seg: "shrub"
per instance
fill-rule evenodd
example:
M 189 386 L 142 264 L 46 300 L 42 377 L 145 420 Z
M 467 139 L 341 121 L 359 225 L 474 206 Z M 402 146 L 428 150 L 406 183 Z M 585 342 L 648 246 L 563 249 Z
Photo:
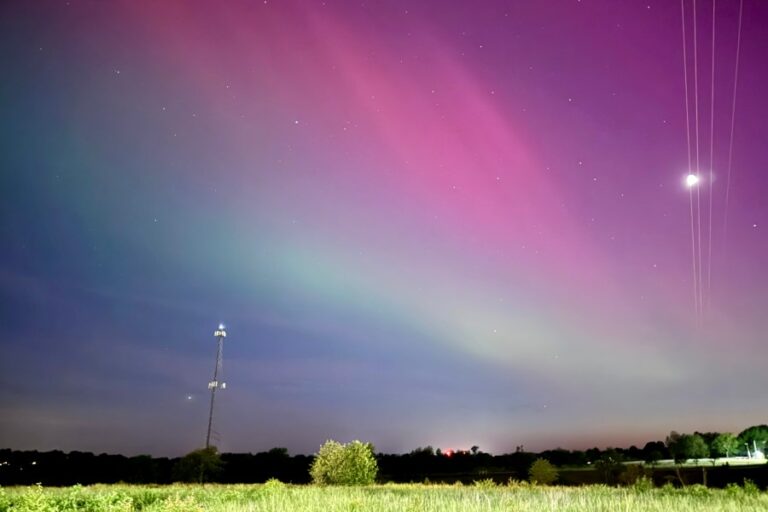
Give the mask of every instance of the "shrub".
M 760 489 L 752 480 L 745 478 L 743 482 L 742 492 L 746 495 L 751 496 L 755 496 L 760 494 Z
M 654 485 L 653 481 L 649 476 L 643 475 L 636 480 L 632 485 L 633 489 L 638 492 L 648 492 L 654 489 Z
M 263 485 L 266 487 L 274 488 L 278 489 L 282 489 L 286 487 L 286 484 L 280 480 L 276 478 L 269 478 Z
M 532 483 L 546 485 L 552 484 L 558 478 L 558 472 L 556 467 L 547 460 L 539 457 L 531 466 L 529 470 L 529 478 Z
M 273 493 L 280 492 L 287 488 L 286 484 L 275 478 L 269 478 L 263 485 L 263 490 L 269 493 Z
M 48 498 L 43 489 L 41 484 L 38 483 L 37 485 L 26 489 L 19 495 L 18 499 L 11 509 L 15 512 L 56 512 L 56 508 Z
M 0 511 L 4 512 L 11 509 L 11 502 L 10 498 L 2 487 L 0 487 Z
M 743 487 L 738 485 L 737 483 L 728 483 L 725 488 L 725 493 L 734 498 L 740 498 L 750 496 L 756 496 L 760 494 L 760 489 L 752 480 L 744 478 L 743 483 Z
M 669 495 L 674 495 L 677 491 L 677 490 L 672 482 L 668 480 L 668 481 L 663 484 L 659 489 L 660 494 Z
M 174 494 L 169 496 L 161 502 L 156 502 L 147 509 L 152 512 L 204 512 L 204 508 L 198 503 L 193 496 L 182 496 L 178 494 Z
M 529 487 L 530 483 L 526 480 L 520 480 L 513 478 L 515 477 L 510 477 L 507 482 L 507 487 L 514 489 L 524 489 Z
M 686 486 L 681 492 L 685 493 L 686 495 L 700 497 L 707 497 L 711 496 L 711 490 L 707 487 L 701 484 L 691 484 L 693 485 Z
M 473 483 L 474 486 L 481 489 L 489 489 L 497 487 L 497 484 L 491 478 L 488 478 L 480 480 L 475 480 Z
M 635 484 L 639 479 L 649 476 L 648 472 L 641 465 L 637 464 L 630 464 L 625 467 L 623 472 L 619 476 L 619 480 L 622 484 L 630 486 Z
M 372 446 L 368 443 L 363 443 L 359 441 L 353 441 L 345 445 L 332 440 L 329 440 L 321 446 L 310 469 L 310 474 L 314 483 L 322 485 L 363 485 L 372 484 L 375 480 L 378 469 Z

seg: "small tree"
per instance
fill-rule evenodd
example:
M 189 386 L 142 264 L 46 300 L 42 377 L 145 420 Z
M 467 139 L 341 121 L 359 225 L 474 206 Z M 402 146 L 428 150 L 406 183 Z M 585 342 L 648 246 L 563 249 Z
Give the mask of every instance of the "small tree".
M 712 450 L 715 455 L 721 456 L 730 457 L 730 454 L 737 451 L 739 447 L 739 442 L 735 435 L 728 433 L 721 433 L 712 441 Z
M 539 457 L 531 466 L 529 470 L 529 478 L 532 483 L 546 485 L 552 484 L 558 478 L 558 472 L 556 467 L 547 460 Z
M 327 440 L 320 448 L 310 468 L 310 474 L 313 482 L 317 484 L 324 485 L 335 483 L 339 478 L 338 474 L 342 463 L 343 453 L 343 445 L 333 440 Z
M 738 439 L 740 443 L 740 448 L 746 444 L 748 445 L 749 451 L 755 450 L 765 451 L 765 447 L 768 442 L 768 425 L 758 425 L 747 428 L 738 435 Z
M 201 482 L 210 481 L 220 474 L 223 464 L 215 446 L 192 451 L 180 459 L 173 467 L 173 477 L 175 481 L 194 482 Z
M 687 442 L 685 446 L 688 458 L 692 458 L 698 462 L 698 459 L 709 457 L 710 451 L 705 440 L 700 434 L 694 433 L 686 438 Z
M 666 446 L 675 462 L 678 463 L 684 461 L 687 456 L 685 452 L 685 435 L 682 435 L 675 431 L 672 431 L 666 439 Z
M 374 483 L 378 470 L 378 466 L 373 453 L 373 448 L 371 444 L 354 441 L 345 445 L 329 439 L 321 446 L 310 469 L 310 474 L 314 483 L 322 485 L 367 485 Z

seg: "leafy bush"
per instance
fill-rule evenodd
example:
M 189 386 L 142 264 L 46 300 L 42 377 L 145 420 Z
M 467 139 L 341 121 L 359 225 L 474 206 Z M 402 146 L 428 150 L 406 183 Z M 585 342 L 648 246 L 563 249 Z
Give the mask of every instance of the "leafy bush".
M 746 495 L 751 496 L 755 496 L 760 494 L 760 489 L 752 480 L 744 478 L 743 483 L 742 492 Z
M 539 457 L 531 466 L 529 470 L 529 478 L 532 483 L 545 485 L 549 485 L 555 482 L 558 476 L 557 468 L 547 460 Z
M 510 477 L 507 482 L 507 487 L 516 489 L 519 488 L 525 488 L 529 487 L 530 483 L 528 481 L 515 479 L 514 477 Z
M 659 489 L 660 494 L 669 495 L 674 495 L 677 491 L 677 490 L 674 485 L 671 481 L 666 481 Z
M 263 485 L 263 490 L 269 493 L 274 493 L 282 491 L 288 486 L 278 479 L 274 478 L 270 478 L 270 479 L 266 481 Z
M 732 498 L 743 498 L 760 495 L 760 489 L 755 483 L 750 480 L 745 478 L 743 482 L 743 487 L 735 483 L 728 483 L 725 488 L 725 493 Z
M 16 502 L 12 507 L 11 510 L 15 512 L 57 512 L 55 506 L 51 502 L 40 484 L 29 488 L 21 494 Z
M 472 483 L 476 488 L 485 489 L 492 489 L 498 486 L 497 485 L 491 478 L 487 478 L 485 479 L 480 480 L 476 480 Z
M 655 488 L 653 481 L 649 476 L 643 475 L 636 480 L 632 485 L 632 487 L 635 491 L 643 493 L 645 492 L 649 492 Z
M 750 496 L 756 496 L 760 493 L 760 489 L 757 484 L 748 478 L 744 478 L 744 487 L 742 487 L 744 494 Z
M 288 486 L 276 478 L 269 478 L 261 487 L 261 495 L 266 496 L 278 495 L 284 492 L 288 487 Z
M 182 496 L 178 494 L 173 494 L 161 502 L 157 502 L 149 507 L 147 510 L 153 512 L 204 512 L 205 509 L 198 503 L 193 496 Z
M 314 483 L 322 485 L 366 485 L 374 483 L 378 471 L 378 467 L 371 444 L 354 441 L 345 445 L 332 440 L 329 440 L 321 446 L 310 469 L 310 474 Z
M 702 497 L 708 497 L 712 494 L 711 490 L 707 487 L 701 484 L 693 484 L 688 486 L 687 486 L 680 490 L 681 493 L 691 496 Z

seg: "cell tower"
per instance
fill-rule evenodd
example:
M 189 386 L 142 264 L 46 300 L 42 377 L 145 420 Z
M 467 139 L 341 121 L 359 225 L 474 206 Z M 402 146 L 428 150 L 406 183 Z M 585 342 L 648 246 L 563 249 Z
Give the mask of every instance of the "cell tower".
M 210 407 L 207 432 L 205 446 L 206 449 L 210 447 L 210 440 L 213 422 L 214 404 L 216 392 L 218 388 L 226 389 L 226 382 L 219 382 L 219 374 L 222 369 L 222 360 L 223 342 L 227 335 L 225 327 L 223 324 L 219 324 L 218 328 L 214 333 L 214 335 L 217 339 L 217 348 L 216 363 L 213 376 L 213 380 L 209 382 L 208 387 L 211 391 Z

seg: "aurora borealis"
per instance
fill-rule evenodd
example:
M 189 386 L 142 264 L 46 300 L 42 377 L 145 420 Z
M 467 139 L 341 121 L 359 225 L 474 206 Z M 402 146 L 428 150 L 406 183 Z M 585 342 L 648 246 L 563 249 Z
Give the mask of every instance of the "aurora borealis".
M 0 366 L 0 445 L 23 449 L 55 449 L 179 455 L 202 444 L 207 418 L 206 384 L 213 369 L 215 326 L 224 321 L 230 332 L 223 351 L 227 390 L 217 397 L 216 441 L 222 451 L 256 451 L 276 446 L 310 454 L 326 439 L 365 439 L 383 451 L 406 451 L 422 445 L 504 452 L 522 444 L 532 449 L 625 445 L 661 438 L 671 430 L 734 431 L 765 421 L 768 291 L 766 98 L 768 4 L 745 0 L 727 234 L 723 201 L 739 2 L 717 2 L 712 279 L 705 319 L 697 321 L 693 303 L 682 56 L 680 6 L 677 2 L 588 0 L 453 2 L 236 1 L 232 2 L 71 2 L 4 2 L 0 9 L 0 131 L 0 234 L 0 317 L 3 327 Z M 708 143 L 711 2 L 701 0 L 701 140 Z

